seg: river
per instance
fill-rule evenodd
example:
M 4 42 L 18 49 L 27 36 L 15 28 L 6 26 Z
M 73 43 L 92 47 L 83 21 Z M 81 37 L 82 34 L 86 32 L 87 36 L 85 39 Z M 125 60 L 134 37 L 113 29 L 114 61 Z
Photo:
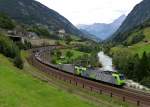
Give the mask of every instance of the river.
M 113 68 L 112 58 L 105 54 L 104 53 L 103 51 L 100 51 L 98 54 L 99 61 L 102 65 L 102 69 L 105 70 L 112 71 L 112 72 L 116 70 Z

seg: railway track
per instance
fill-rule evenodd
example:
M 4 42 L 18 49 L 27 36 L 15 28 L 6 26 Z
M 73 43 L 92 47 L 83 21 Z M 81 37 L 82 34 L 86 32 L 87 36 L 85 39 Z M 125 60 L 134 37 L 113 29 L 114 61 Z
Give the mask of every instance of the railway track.
M 56 46 L 49 46 L 47 47 L 42 47 L 34 49 L 34 51 L 35 53 L 30 56 L 29 61 L 30 63 L 42 71 L 45 72 L 50 75 L 56 77 L 54 78 L 59 79 L 68 82 L 68 83 L 76 85 L 89 90 L 92 91 L 96 92 L 100 94 L 106 94 L 111 96 L 109 97 L 117 97 L 124 101 L 134 103 L 138 106 L 143 107 L 150 107 L 150 94 L 145 93 L 125 88 L 119 88 L 107 85 L 93 81 L 68 73 L 56 67 L 45 61 L 45 59 L 42 59 L 42 54 L 47 51 L 50 51 L 56 48 L 59 48 Z

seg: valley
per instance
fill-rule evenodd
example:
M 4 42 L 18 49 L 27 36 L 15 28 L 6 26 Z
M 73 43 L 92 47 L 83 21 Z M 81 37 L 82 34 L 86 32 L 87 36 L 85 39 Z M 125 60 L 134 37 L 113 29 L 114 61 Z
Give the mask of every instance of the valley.
M 134 107 L 138 106 L 143 107 L 148 107 L 150 98 L 149 94 L 150 92 L 150 7 L 150 0 L 144 0 L 133 6 L 127 15 L 127 11 L 118 11 L 112 7 L 111 11 L 115 11 L 110 18 L 109 13 L 107 21 L 110 23 L 101 22 L 102 18 L 93 24 L 76 24 L 76 26 L 70 21 L 71 17 L 64 17 L 68 15 L 63 13 L 64 12 L 68 12 L 66 4 L 62 10 L 62 14 L 62 15 L 47 5 L 43 5 L 40 0 L 0 0 L 0 107 L 73 107 L 77 106 L 82 107 Z M 79 10 L 74 11 L 68 14 L 75 18 L 77 23 L 78 22 L 87 15 L 86 12 L 81 14 Z M 88 9 L 97 13 L 92 17 L 98 17 L 107 16 L 98 13 L 103 8 L 110 9 L 106 6 L 100 8 Z M 86 17 L 85 21 L 92 21 L 91 16 Z M 56 6 L 59 10 L 64 4 L 58 5 L 56 2 Z M 75 15 L 82 15 L 81 19 L 76 19 Z M 70 10 L 74 9 L 78 8 L 70 8 Z M 99 2 L 98 1 L 92 2 L 91 3 Z M 84 9 L 90 8 L 89 6 Z M 80 1 L 78 5 L 80 6 Z

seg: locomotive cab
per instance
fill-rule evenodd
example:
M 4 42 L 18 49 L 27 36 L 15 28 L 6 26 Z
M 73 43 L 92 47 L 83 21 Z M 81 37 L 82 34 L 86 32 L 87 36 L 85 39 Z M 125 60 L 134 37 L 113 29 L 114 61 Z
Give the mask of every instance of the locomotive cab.
M 88 69 L 87 68 L 80 66 L 75 66 L 75 71 L 77 75 L 82 75 L 80 74 L 84 72 Z
M 112 75 L 115 79 L 116 86 L 117 85 L 121 86 L 125 85 L 125 76 L 123 74 L 117 73 L 113 73 Z

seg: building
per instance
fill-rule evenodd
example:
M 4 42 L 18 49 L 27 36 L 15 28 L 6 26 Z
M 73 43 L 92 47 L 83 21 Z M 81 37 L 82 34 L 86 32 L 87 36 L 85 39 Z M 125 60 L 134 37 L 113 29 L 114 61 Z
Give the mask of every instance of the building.
M 64 38 L 65 34 L 66 33 L 64 29 L 60 29 L 58 32 L 58 36 L 61 38 Z

